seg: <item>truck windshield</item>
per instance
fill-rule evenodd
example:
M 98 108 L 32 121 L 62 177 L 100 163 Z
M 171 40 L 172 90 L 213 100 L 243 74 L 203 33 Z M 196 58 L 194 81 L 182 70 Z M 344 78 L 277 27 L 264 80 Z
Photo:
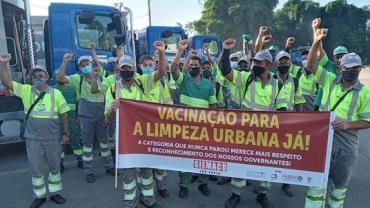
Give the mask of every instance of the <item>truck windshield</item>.
M 93 42 L 96 44 L 96 48 L 102 50 L 109 51 L 113 51 L 115 48 L 115 44 L 114 37 L 116 32 L 112 18 L 108 16 L 100 15 L 96 15 L 92 23 L 88 24 L 82 24 L 77 21 L 78 33 L 78 43 L 81 48 L 90 48 L 90 44 Z
M 178 44 L 182 39 L 181 34 L 179 33 L 172 33 L 171 36 L 167 37 L 163 37 L 163 35 L 161 39 L 166 45 L 167 46 L 166 51 L 168 53 L 176 53 L 178 49 Z
M 211 55 L 216 56 L 219 54 L 218 46 L 218 42 L 216 40 L 212 40 L 209 42 L 204 42 L 203 45 L 203 50 L 207 44 Z M 205 50 L 204 53 L 205 54 L 206 54 Z

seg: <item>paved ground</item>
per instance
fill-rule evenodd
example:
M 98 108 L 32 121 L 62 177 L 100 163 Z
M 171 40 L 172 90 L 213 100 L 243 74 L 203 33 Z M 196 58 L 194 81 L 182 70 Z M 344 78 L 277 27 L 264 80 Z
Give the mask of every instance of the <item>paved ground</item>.
M 84 180 L 84 175 L 82 171 L 75 168 L 75 164 L 72 157 L 67 157 L 66 171 L 63 175 L 64 195 L 68 202 L 64 205 L 60 206 L 48 201 L 43 207 L 46 208 L 105 208 L 122 207 L 121 199 L 122 193 L 122 188 L 114 189 L 114 178 L 104 174 L 102 162 L 99 158 L 96 165 L 96 171 L 97 181 L 93 184 L 87 184 Z M 8 145 L 0 146 L 0 208 L 23 208 L 28 207 L 31 200 L 31 184 L 24 144 Z M 346 208 L 362 208 L 369 207 L 370 185 L 370 153 L 369 149 L 370 143 L 370 130 L 360 132 L 361 141 L 361 145 L 357 167 L 352 179 L 346 203 Z M 169 191 L 172 196 L 166 201 L 158 197 L 159 203 L 168 208 L 210 208 L 223 207 L 224 201 L 230 196 L 230 189 L 228 185 L 223 186 L 219 186 L 212 181 L 210 186 L 211 192 L 211 197 L 204 197 L 199 194 L 196 188 L 198 184 L 193 184 L 191 189 L 189 198 L 185 200 L 177 198 L 178 187 L 177 186 L 178 178 L 176 173 L 172 172 L 169 175 L 170 182 Z M 305 188 L 301 187 L 294 187 L 298 196 L 291 198 L 286 197 L 280 190 L 280 185 L 275 184 L 270 194 L 272 201 L 276 204 L 275 208 L 299 208 L 303 207 Z M 260 208 L 254 199 L 256 195 L 252 193 L 251 185 L 242 196 L 242 202 L 238 207 Z

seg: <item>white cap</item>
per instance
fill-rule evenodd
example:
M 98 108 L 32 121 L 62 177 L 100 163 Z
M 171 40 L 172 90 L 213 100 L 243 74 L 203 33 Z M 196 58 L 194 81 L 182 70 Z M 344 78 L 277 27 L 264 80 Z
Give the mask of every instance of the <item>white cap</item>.
M 270 62 L 271 64 L 272 62 L 272 57 L 269 51 L 265 50 L 260 50 L 262 51 L 257 52 L 253 58 L 252 59 L 252 60 L 265 61 L 265 60 Z
M 107 59 L 107 63 L 116 62 L 117 58 L 115 57 L 110 57 Z
M 240 59 L 239 59 L 238 63 L 242 61 L 244 61 L 248 63 L 250 63 L 250 60 L 244 56 L 245 57 L 243 57 Z
M 343 65 L 347 68 L 350 68 L 358 66 L 363 66 L 362 63 L 360 56 L 359 56 L 355 53 L 347 53 L 349 54 L 345 54 L 341 59 L 341 65 Z
M 232 54 L 231 54 L 229 58 L 231 59 L 234 58 L 238 58 L 239 59 L 243 57 L 243 52 L 239 51 L 236 52 Z
M 287 52 L 285 51 L 281 51 L 277 54 L 276 59 L 277 61 L 284 57 L 291 59 L 291 55 Z
M 91 56 L 80 56 L 78 59 L 78 64 L 79 66 L 81 62 L 87 60 L 87 61 L 91 61 L 92 60 Z
M 133 62 L 132 57 L 125 55 L 126 56 L 121 56 L 123 57 L 119 58 L 118 62 L 120 69 L 123 66 L 127 66 L 134 67 L 135 65 L 134 60 Z
M 48 72 L 44 66 L 40 65 L 35 65 L 31 70 L 31 74 L 32 76 L 34 72 L 38 71 L 42 71 L 48 74 Z

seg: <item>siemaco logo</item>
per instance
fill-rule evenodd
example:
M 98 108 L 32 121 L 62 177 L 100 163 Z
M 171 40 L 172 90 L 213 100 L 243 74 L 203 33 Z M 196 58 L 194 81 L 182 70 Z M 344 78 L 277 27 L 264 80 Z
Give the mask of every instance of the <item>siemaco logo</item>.
M 282 175 L 282 179 L 283 181 L 292 182 L 301 182 L 303 181 L 303 177 L 301 176 L 288 174 L 284 174 Z
M 227 170 L 227 163 L 213 161 L 201 160 L 194 160 L 193 163 L 193 167 L 197 169 L 208 170 L 222 172 L 226 172 Z

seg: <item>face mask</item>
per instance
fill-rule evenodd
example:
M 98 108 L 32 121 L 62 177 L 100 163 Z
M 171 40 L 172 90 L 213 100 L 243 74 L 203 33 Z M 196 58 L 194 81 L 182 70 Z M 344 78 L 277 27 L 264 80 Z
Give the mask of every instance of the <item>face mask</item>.
M 306 77 L 307 76 L 308 76 L 312 74 L 312 72 L 310 71 L 305 70 Z
M 36 77 L 32 79 L 33 84 L 37 87 L 39 87 L 45 84 L 46 82 L 46 78 L 44 77 Z
M 154 68 L 150 67 L 144 67 L 142 68 L 143 74 L 150 74 L 154 72 Z
M 277 69 L 279 72 L 279 73 L 283 75 L 287 74 L 289 70 L 289 66 L 278 66 Z
M 92 66 L 90 65 L 88 65 L 82 68 L 82 72 L 85 74 L 90 74 L 92 71 Z
M 265 72 L 265 68 L 260 66 L 253 66 L 252 70 L 254 75 L 259 76 Z
M 230 65 L 232 69 L 236 69 L 238 66 L 237 62 L 233 61 L 229 63 L 231 64 Z
M 302 66 L 305 68 L 307 68 L 307 60 L 303 60 L 302 62 Z
M 212 72 L 209 70 L 204 70 L 206 71 L 202 71 L 204 72 L 202 73 L 204 78 L 207 79 L 208 79 L 212 76 Z
M 107 66 L 107 70 L 110 72 L 114 72 L 115 70 L 115 63 L 108 63 Z
M 200 68 L 198 67 L 194 68 L 190 68 L 189 74 L 193 77 L 197 76 L 200 72 Z
M 346 71 L 342 71 L 342 77 L 345 81 L 350 82 L 352 82 L 358 79 L 359 73 L 358 71 L 353 70 L 350 70 Z
M 133 78 L 135 73 L 134 71 L 120 71 L 120 75 L 123 79 L 128 80 Z

